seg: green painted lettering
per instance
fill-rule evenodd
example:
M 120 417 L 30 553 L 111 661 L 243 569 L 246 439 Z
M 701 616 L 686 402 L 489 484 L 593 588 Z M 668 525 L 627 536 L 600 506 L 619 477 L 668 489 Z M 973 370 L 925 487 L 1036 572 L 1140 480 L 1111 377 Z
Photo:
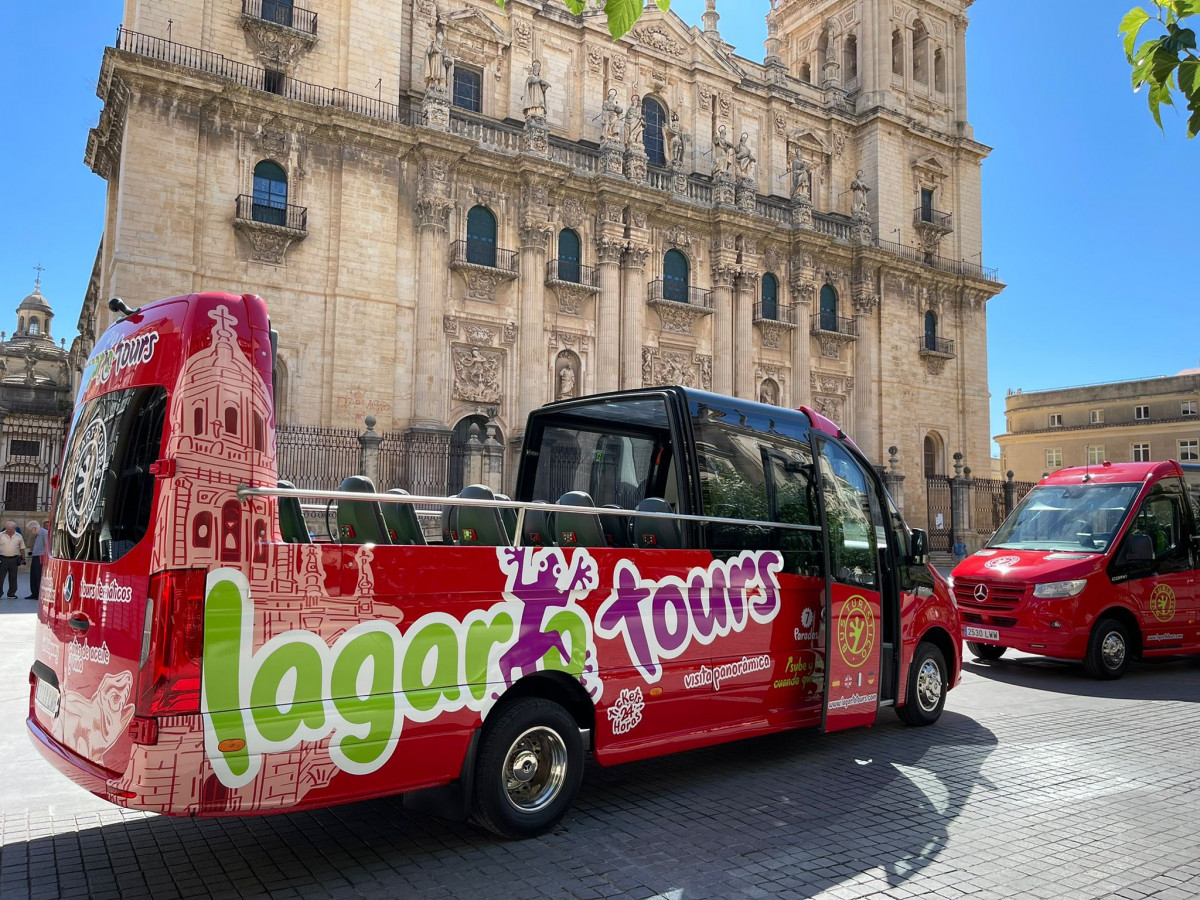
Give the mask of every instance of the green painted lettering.
M 482 700 L 487 690 L 487 678 L 489 659 L 493 645 L 507 643 L 513 635 L 513 621 L 509 614 L 501 612 L 497 614 L 490 624 L 481 620 L 474 621 L 468 626 L 464 658 L 466 682 L 475 701 Z
M 310 644 L 297 642 L 278 645 L 259 665 L 251 690 L 250 701 L 253 720 L 263 738 L 274 743 L 285 741 L 292 737 L 302 724 L 309 729 L 321 729 L 325 719 L 321 696 L 322 659 L 317 649 Z M 290 671 L 295 671 L 294 682 L 289 686 L 290 696 L 280 697 L 280 689 Z
M 207 595 L 204 616 L 204 640 L 202 673 L 206 710 L 216 738 L 210 752 L 225 741 L 240 740 L 240 749 L 220 752 L 232 775 L 240 777 L 248 773 L 250 762 L 246 741 L 246 728 L 239 691 L 243 609 L 241 591 L 233 581 L 223 580 L 213 584 Z
M 365 736 L 347 734 L 340 737 L 340 751 L 348 761 L 360 765 L 368 765 L 374 762 L 387 750 L 397 715 L 395 690 L 395 647 L 390 635 L 375 630 L 359 635 L 346 643 L 333 663 L 330 682 L 334 705 L 341 717 L 350 725 L 367 725 Z M 369 664 L 369 684 L 360 686 L 360 676 Z M 360 688 L 366 691 L 360 695 Z
M 558 631 L 566 640 L 569 658 L 565 660 L 557 648 L 550 648 L 543 658 L 544 669 L 563 671 L 577 678 L 583 674 L 587 642 L 587 633 L 585 624 L 578 614 L 571 610 L 560 610 L 546 622 L 546 631 Z
M 460 691 L 457 684 L 458 664 L 458 640 L 450 625 L 443 622 L 431 622 L 409 633 L 409 642 L 402 665 L 402 680 L 408 701 L 414 710 L 427 713 L 438 705 L 440 695 L 451 701 L 459 699 Z M 432 671 L 427 671 L 431 654 L 433 654 Z

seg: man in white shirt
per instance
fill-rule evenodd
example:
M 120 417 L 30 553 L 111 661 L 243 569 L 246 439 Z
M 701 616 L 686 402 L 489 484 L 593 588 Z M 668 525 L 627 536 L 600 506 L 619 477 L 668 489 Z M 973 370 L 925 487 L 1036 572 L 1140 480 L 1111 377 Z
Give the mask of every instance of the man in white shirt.
M 16 523 L 10 519 L 6 524 L 4 531 L 0 533 L 0 587 L 7 577 L 8 587 L 7 597 L 14 600 L 17 596 L 17 570 L 19 565 L 23 565 L 25 561 L 26 548 L 23 538 L 16 530 Z

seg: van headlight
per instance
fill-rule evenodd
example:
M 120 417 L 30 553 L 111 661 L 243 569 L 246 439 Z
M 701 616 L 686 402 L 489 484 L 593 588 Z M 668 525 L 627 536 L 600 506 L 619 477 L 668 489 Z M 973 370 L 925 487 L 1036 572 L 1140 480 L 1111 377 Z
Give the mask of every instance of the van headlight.
M 1083 590 L 1086 584 L 1086 579 L 1070 580 L 1036 584 L 1033 591 L 1033 596 L 1037 598 L 1066 598 L 1075 596 Z

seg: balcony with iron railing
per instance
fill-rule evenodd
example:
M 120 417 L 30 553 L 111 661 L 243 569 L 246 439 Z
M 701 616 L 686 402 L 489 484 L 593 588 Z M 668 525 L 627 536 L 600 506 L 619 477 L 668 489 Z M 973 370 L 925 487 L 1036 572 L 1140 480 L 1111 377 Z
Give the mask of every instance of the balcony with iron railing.
M 922 264 L 951 274 L 977 278 L 993 282 L 999 281 L 997 270 L 964 260 L 956 260 L 925 252 L 917 248 L 898 243 L 877 238 L 874 243 L 877 248 L 906 260 Z
M 241 222 L 281 229 L 300 234 L 307 234 L 307 207 L 264 201 L 251 195 L 242 194 L 236 198 L 236 219 Z
M 818 335 L 824 334 L 829 335 L 838 335 L 848 339 L 856 339 L 858 335 L 857 319 L 838 316 L 827 312 L 818 312 L 811 315 L 811 333 Z
M 927 206 L 919 206 L 913 210 L 913 224 L 917 227 L 930 227 L 946 233 L 952 231 L 951 222 L 952 214 L 936 210 Z
M 598 276 L 598 270 L 594 267 L 580 264 L 578 260 L 562 258 L 549 260 L 546 264 L 546 285 L 558 284 L 577 285 L 584 289 L 591 291 L 599 291 Z
M 651 305 L 664 302 L 681 306 L 688 306 L 710 314 L 713 310 L 713 300 L 712 291 L 686 285 L 673 281 L 666 282 L 662 279 L 656 279 L 648 284 L 648 301 Z
M 317 12 L 293 6 L 292 3 L 279 0 L 242 0 L 242 16 L 301 32 L 314 37 L 317 33 Z
M 482 241 L 457 240 L 451 244 L 450 262 L 451 268 L 477 267 L 491 269 L 514 278 L 519 272 L 517 251 L 501 249 Z
M 955 357 L 955 344 L 954 340 L 937 337 L 933 335 L 926 334 L 919 336 L 919 351 L 922 356 L 930 355 L 949 359 Z
M 796 306 L 775 302 L 766 302 L 760 301 L 754 304 L 753 315 L 753 322 L 757 324 L 762 323 L 779 325 L 790 328 L 796 326 Z

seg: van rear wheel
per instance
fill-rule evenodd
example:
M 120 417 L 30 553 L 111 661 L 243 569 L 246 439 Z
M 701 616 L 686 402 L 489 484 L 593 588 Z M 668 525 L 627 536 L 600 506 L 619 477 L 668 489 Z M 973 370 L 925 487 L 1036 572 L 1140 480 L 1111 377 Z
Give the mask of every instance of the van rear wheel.
M 971 654 L 978 659 L 991 661 L 1000 659 L 1004 654 L 1007 648 L 1003 646 L 979 643 L 967 641 L 966 645 Z
M 1128 666 L 1131 650 L 1130 634 L 1127 626 L 1117 619 L 1105 618 L 1097 622 L 1091 633 L 1084 662 L 1085 671 L 1093 677 L 1104 680 L 1113 680 L 1121 678 Z
M 896 708 L 896 712 L 902 721 L 909 725 L 922 726 L 933 724 L 941 715 L 949 687 L 949 673 L 943 652 L 931 642 L 922 642 L 918 646 L 910 669 L 904 705 Z
M 476 764 L 471 820 L 497 835 L 508 838 L 532 837 L 547 832 L 561 820 L 575 800 L 582 780 L 583 750 L 579 726 L 561 705 L 539 698 L 521 698 L 499 711 L 486 723 Z

